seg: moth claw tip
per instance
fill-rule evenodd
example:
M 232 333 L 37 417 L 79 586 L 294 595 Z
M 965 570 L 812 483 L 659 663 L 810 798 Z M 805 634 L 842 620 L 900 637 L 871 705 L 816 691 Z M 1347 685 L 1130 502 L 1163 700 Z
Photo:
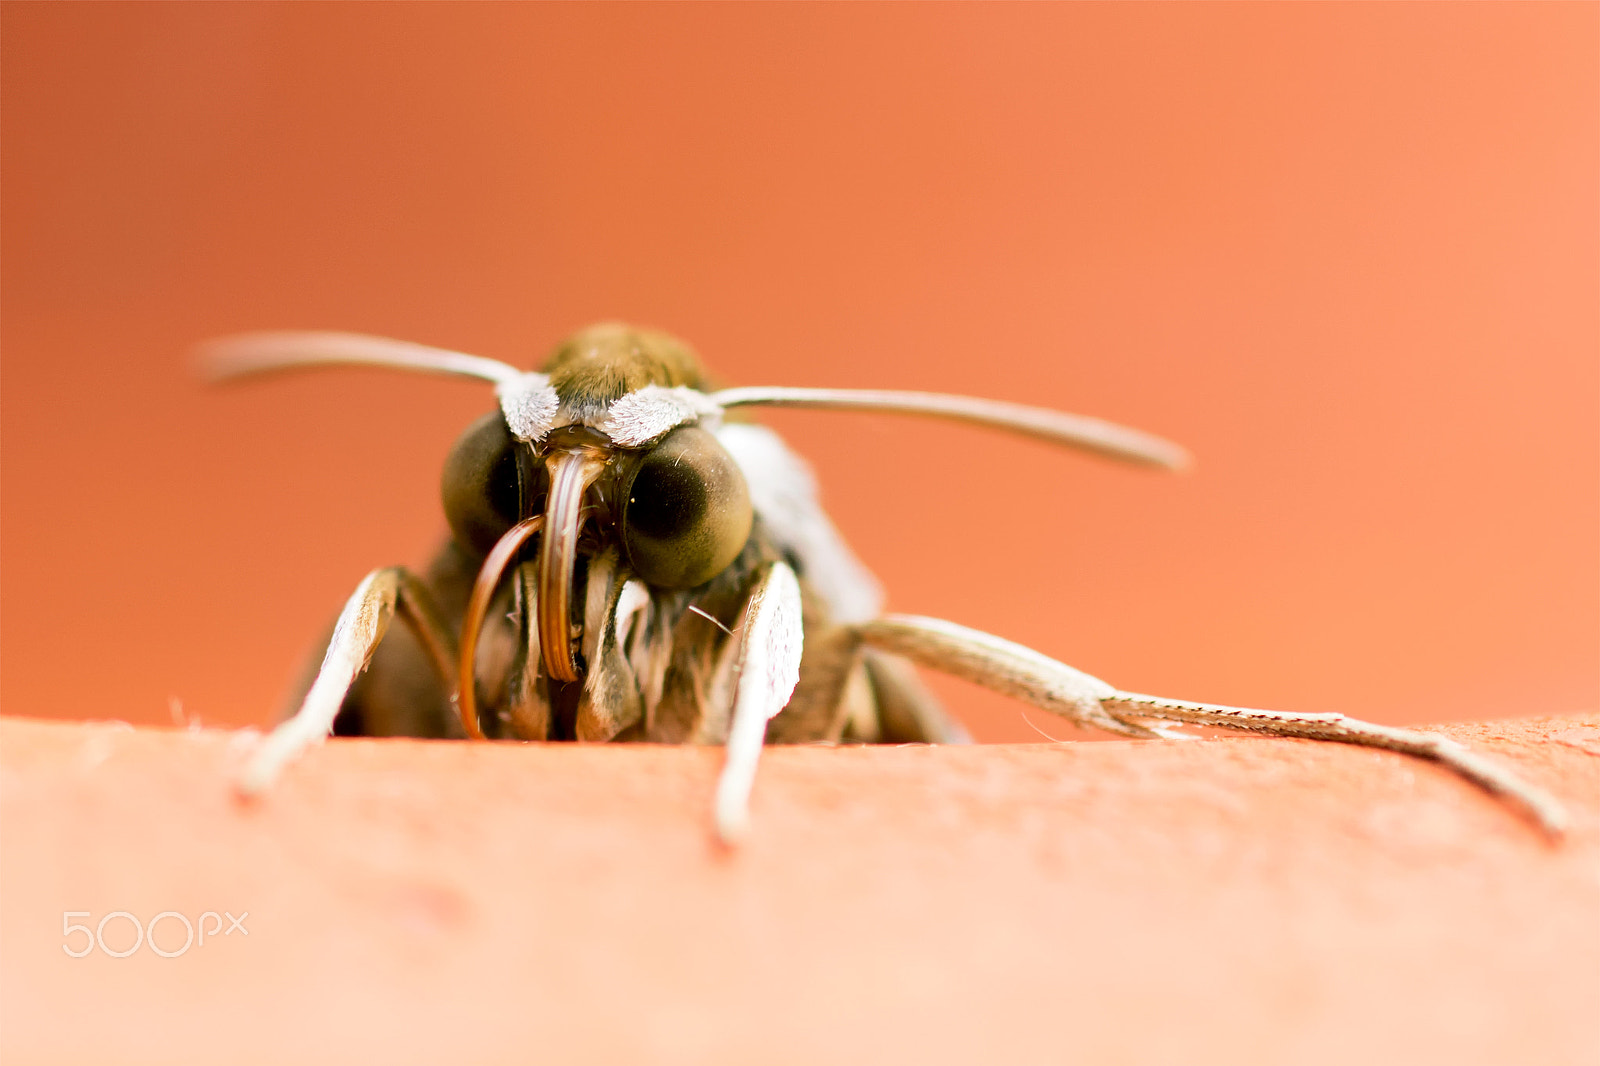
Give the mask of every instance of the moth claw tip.
M 718 812 L 716 819 L 716 833 L 719 843 L 729 849 L 736 849 L 743 845 L 748 838 L 749 832 L 749 820 L 747 812 Z

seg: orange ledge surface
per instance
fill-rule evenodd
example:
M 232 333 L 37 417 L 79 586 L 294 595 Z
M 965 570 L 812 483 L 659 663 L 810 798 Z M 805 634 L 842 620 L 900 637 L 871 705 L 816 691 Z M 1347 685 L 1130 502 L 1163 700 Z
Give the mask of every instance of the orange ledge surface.
M 707 814 L 719 753 L 689 748 L 338 740 L 309 755 L 263 802 L 240 804 L 226 786 L 243 746 L 235 734 L 9 719 L 0 724 L 2 1054 L 8 1064 L 74 1062 L 1095 1063 L 1593 1063 L 1600 1040 L 1600 717 L 1452 725 L 1441 730 L 1491 752 L 1563 798 L 1575 819 L 1570 837 L 1553 845 L 1510 810 L 1428 763 L 1339 745 L 1249 738 L 1197 742 L 768 750 L 755 788 L 753 841 L 735 853 L 712 844 Z M 149 950 L 72 958 L 86 934 L 62 935 L 64 911 L 92 926 L 115 910 L 147 923 L 160 912 L 245 914 L 243 928 L 168 958 Z M 101 930 L 112 951 L 133 942 L 133 924 L 118 916 Z M 170 916 L 156 925 L 156 946 L 177 952 L 185 929 Z

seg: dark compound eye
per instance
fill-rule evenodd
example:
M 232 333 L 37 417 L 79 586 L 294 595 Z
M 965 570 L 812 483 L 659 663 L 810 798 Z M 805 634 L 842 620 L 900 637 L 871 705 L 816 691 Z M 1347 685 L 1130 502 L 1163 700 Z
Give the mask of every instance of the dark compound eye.
M 441 495 L 447 520 L 458 542 L 486 555 L 502 535 L 519 519 L 521 506 L 517 451 L 520 446 L 508 429 L 501 414 L 495 412 L 478 419 L 459 436 L 446 460 L 441 481 Z
M 684 590 L 704 583 L 725 569 L 741 551 L 749 535 L 753 519 L 748 487 L 738 466 L 710 433 L 697 427 L 676 428 L 640 460 L 625 488 L 623 519 L 625 547 L 634 570 L 650 585 Z

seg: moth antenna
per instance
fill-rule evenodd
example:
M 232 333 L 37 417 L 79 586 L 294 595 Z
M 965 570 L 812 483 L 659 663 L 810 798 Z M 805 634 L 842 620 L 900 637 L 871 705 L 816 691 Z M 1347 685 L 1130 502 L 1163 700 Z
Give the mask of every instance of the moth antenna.
M 1189 454 L 1179 445 L 1141 431 L 1094 418 L 1019 404 L 957 395 L 891 390 L 860 390 L 776 387 L 731 388 L 712 394 L 711 399 L 723 407 L 754 405 L 846 409 L 925 415 L 1000 429 L 1052 443 L 1085 449 L 1111 458 L 1179 470 L 1189 465 Z
M 346 332 L 284 331 L 237 334 L 205 342 L 196 348 L 203 374 L 210 380 L 218 381 L 257 374 L 326 366 L 370 366 L 468 377 L 501 385 L 513 385 L 525 376 L 523 371 L 498 360 L 386 338 Z

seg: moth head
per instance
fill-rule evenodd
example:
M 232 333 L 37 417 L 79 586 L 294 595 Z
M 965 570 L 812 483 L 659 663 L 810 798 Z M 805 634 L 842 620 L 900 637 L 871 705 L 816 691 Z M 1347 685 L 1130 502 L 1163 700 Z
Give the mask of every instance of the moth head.
M 510 555 L 507 538 L 526 538 L 524 523 L 539 520 L 537 611 L 541 653 L 549 676 L 564 681 L 578 681 L 584 667 L 575 657 L 571 607 L 580 601 L 575 585 L 581 559 L 614 549 L 634 576 L 658 590 L 687 590 L 710 581 L 727 568 L 742 551 L 754 523 L 750 494 L 740 468 L 711 432 L 720 421 L 721 408 L 688 383 L 700 384 L 698 364 L 686 346 L 664 335 L 607 325 L 588 329 L 563 343 L 542 373 L 515 374 L 498 383 L 500 412 L 479 419 L 460 436 L 446 461 L 440 489 L 445 513 L 458 542 L 493 562 Z
M 489 560 L 507 539 L 527 532 L 523 523 L 539 519 L 537 611 L 541 648 L 548 674 L 560 680 L 577 680 L 581 671 L 572 654 L 571 613 L 578 559 L 615 547 L 634 575 L 650 586 L 667 590 L 690 589 L 708 582 L 728 567 L 743 549 L 753 526 L 753 508 L 743 473 L 712 432 L 692 420 L 680 423 L 645 445 L 626 448 L 591 426 L 571 425 L 550 431 L 537 442 L 518 439 L 498 412 L 477 419 L 458 439 L 444 465 L 440 491 L 447 519 L 459 543 Z

